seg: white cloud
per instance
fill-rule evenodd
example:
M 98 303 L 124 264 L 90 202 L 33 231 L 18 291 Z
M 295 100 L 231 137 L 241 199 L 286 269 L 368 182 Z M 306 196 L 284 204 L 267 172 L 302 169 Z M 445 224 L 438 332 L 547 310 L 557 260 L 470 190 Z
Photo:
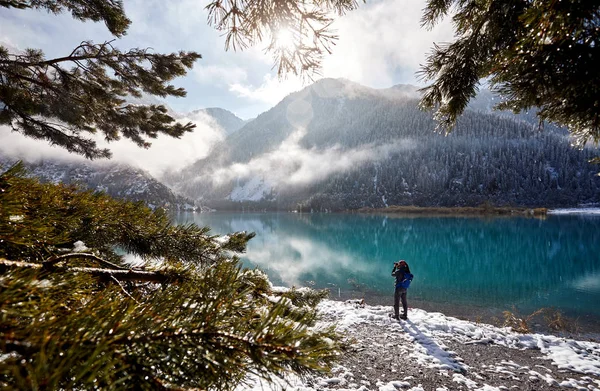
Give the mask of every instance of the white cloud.
M 420 27 L 420 21 L 425 4 L 424 0 L 388 0 L 367 4 L 339 19 L 334 24 L 340 38 L 333 50 L 333 54 L 324 58 L 323 71 L 324 75 L 330 77 L 344 77 L 360 83 L 375 87 L 386 87 L 398 83 L 413 83 L 417 80 L 413 75 L 424 61 L 434 42 L 447 41 L 452 38 L 452 27 L 449 20 L 444 21 L 430 31 Z M 398 80 L 398 73 L 403 73 L 406 80 Z
M 194 66 L 192 71 L 196 81 L 202 84 L 222 84 L 228 86 L 244 82 L 248 76 L 246 70 L 240 66 L 234 65 L 219 66 L 215 65 L 203 65 L 199 63 Z
M 214 121 L 211 117 L 201 113 L 197 113 L 177 120 L 182 123 L 192 122 L 197 125 L 193 132 L 187 133 L 178 139 L 163 135 L 151 141 L 152 145 L 149 149 L 140 148 L 128 140 L 122 140 L 107 145 L 113 153 L 113 160 L 127 163 L 146 170 L 154 176 L 158 176 L 167 169 L 180 169 L 206 156 L 213 145 L 224 138 L 224 131 Z
M 300 145 L 300 141 L 304 136 L 306 132 L 302 127 L 289 136 L 276 150 L 264 154 L 251 160 L 247 163 L 237 163 L 215 170 L 212 174 L 213 181 L 217 184 L 235 180 L 246 180 L 257 177 L 274 187 L 301 186 L 321 181 L 334 174 L 354 169 L 368 162 L 372 162 L 387 159 L 392 152 L 414 148 L 414 142 L 409 139 L 401 140 L 391 144 L 373 145 L 347 150 L 337 146 L 321 150 L 315 148 L 307 149 Z
M 369 86 L 378 88 L 389 87 L 394 84 L 402 83 L 417 84 L 417 79 L 415 74 L 423 63 L 434 42 L 448 41 L 452 38 L 453 32 L 450 20 L 445 20 L 430 31 L 420 27 L 420 21 L 425 0 L 387 0 L 366 4 L 338 19 L 333 26 L 337 31 L 339 38 L 330 55 L 324 55 L 322 77 L 345 78 Z M 244 99 L 257 102 L 263 102 L 274 105 L 290 93 L 301 89 L 307 85 L 292 75 L 282 81 L 271 73 L 266 73 L 259 84 L 237 82 L 229 84 L 229 91 Z M 268 60 L 269 54 L 262 57 Z
M 302 89 L 305 85 L 297 78 L 291 77 L 281 80 L 270 74 L 266 74 L 263 78 L 262 83 L 258 86 L 254 86 L 250 84 L 234 83 L 229 86 L 229 90 L 234 93 L 239 97 L 241 97 L 256 101 L 264 102 L 272 105 L 276 104 L 289 94 L 295 91 Z
M 12 54 L 21 52 L 16 42 L 13 41 L 9 36 L 3 35 L 4 36 L 0 36 L 0 46 L 4 46 L 9 52 L 14 53 Z
M 35 162 L 44 159 L 79 160 L 84 161 L 83 157 L 71 154 L 62 148 L 51 145 L 47 142 L 26 137 L 20 133 L 12 131 L 8 126 L 0 126 L 0 155 L 14 159 L 18 159 L 30 162 Z
M 98 135 L 92 137 L 100 147 L 109 148 L 113 154 L 112 160 L 129 164 L 144 169 L 154 176 L 158 176 L 167 169 L 179 169 L 207 155 L 211 146 L 224 138 L 224 132 L 211 117 L 203 113 L 199 113 L 177 120 L 183 123 L 192 122 L 197 125 L 193 132 L 187 133 L 178 139 L 163 135 L 150 141 L 153 145 L 147 149 L 141 148 L 125 138 L 115 142 L 107 143 Z M 45 159 L 53 159 L 83 161 L 83 157 L 69 153 L 65 149 L 49 145 L 46 141 L 32 139 L 24 136 L 20 133 L 11 131 L 7 126 L 0 126 L 0 155 L 33 162 Z

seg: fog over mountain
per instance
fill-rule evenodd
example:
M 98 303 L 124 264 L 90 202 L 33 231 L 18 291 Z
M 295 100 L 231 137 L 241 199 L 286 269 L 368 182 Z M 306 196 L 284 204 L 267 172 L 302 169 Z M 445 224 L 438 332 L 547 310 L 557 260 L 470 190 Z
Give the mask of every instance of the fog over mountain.
M 152 207 L 162 207 L 173 210 L 186 210 L 194 208 L 194 202 L 184 197 L 174 194 L 170 189 L 143 170 L 125 164 L 107 161 L 98 162 L 50 159 L 51 160 L 40 160 L 33 162 L 24 162 L 28 176 L 39 178 L 43 182 L 60 183 L 76 185 L 83 189 L 104 192 L 116 198 L 125 199 L 133 201 L 142 201 Z M 15 159 L 0 156 L 0 172 L 15 164 Z
M 233 132 L 243 125 L 244 121 L 225 109 L 205 109 L 187 113 L 175 113 L 167 106 L 169 113 L 178 121 L 184 123 L 191 122 L 197 125 L 193 132 L 186 133 L 179 138 L 175 138 L 160 134 L 156 139 L 149 139 L 152 145 L 147 149 L 141 148 L 130 140 L 124 138 L 115 142 L 108 143 L 99 135 L 90 135 L 90 138 L 97 142 L 99 146 L 109 148 L 113 155 L 111 161 L 127 164 L 135 167 L 142 168 L 154 176 L 158 176 L 164 171 L 170 169 L 178 170 L 194 162 L 198 159 L 206 156 L 213 145 L 223 140 L 229 133 Z M 32 162 L 42 160 L 75 161 L 86 162 L 83 157 L 69 153 L 65 149 L 50 145 L 47 141 L 33 139 L 13 131 L 7 126 L 0 126 L 0 155 Z M 145 97 L 141 99 L 134 100 L 134 104 L 162 104 L 158 100 L 151 97 Z
M 157 139 L 149 151 L 122 142 L 109 144 L 116 156 L 110 163 L 97 164 L 0 128 L 0 158 L 5 164 L 23 158 L 32 172 L 46 180 L 81 184 L 85 187 L 105 191 L 115 196 L 143 200 L 154 205 L 183 205 L 194 202 L 220 209 L 338 210 L 395 205 L 450 206 L 476 205 L 486 202 L 498 205 L 546 206 L 575 206 L 600 203 L 600 167 L 587 162 L 600 153 L 594 147 L 581 150 L 571 148 L 567 132 L 547 124 L 540 132 L 534 113 L 516 115 L 506 112 L 492 112 L 492 107 L 498 103 L 497 98 L 486 89 L 481 92 L 449 136 L 437 133 L 431 114 L 418 110 L 419 88 L 411 85 L 399 85 L 384 89 L 374 89 L 341 79 L 323 79 L 297 92 L 289 95 L 270 110 L 247 122 L 224 109 L 208 108 L 177 115 L 179 121 L 194 121 L 198 127 L 194 132 L 179 139 Z M 165 182 L 171 189 L 160 184 L 155 178 Z
M 71 154 L 61 148 L 53 147 L 42 141 L 27 138 L 18 133 L 12 132 L 6 127 L 0 127 L 0 172 L 21 159 L 24 163 L 29 175 L 37 177 L 46 182 L 76 184 L 85 189 L 105 192 L 112 196 L 137 201 L 143 201 L 150 205 L 165 207 L 171 209 L 188 209 L 194 207 L 194 201 L 176 194 L 154 177 L 167 168 L 183 165 L 207 154 L 212 145 L 243 126 L 244 121 L 224 109 L 206 109 L 184 114 L 176 114 L 169 109 L 170 114 L 183 121 L 193 121 L 197 126 L 195 132 L 185 135 L 180 139 L 164 138 L 153 141 L 153 146 L 148 150 L 142 149 L 124 140 L 107 145 L 115 152 L 113 159 L 106 161 L 89 161 L 80 156 Z M 161 104 L 156 99 L 146 98 L 133 101 L 140 104 Z
M 225 131 L 225 136 L 235 132 L 244 126 L 246 121 L 238 117 L 234 114 L 227 110 L 220 108 L 212 107 L 214 108 L 208 108 L 196 110 L 192 111 L 191 114 L 203 114 L 208 116 L 213 119 L 215 123 Z
M 596 174 L 600 167 L 588 164 L 588 160 L 598 155 L 598 150 L 590 148 L 582 150 L 572 148 L 566 131 L 547 125 L 541 132 L 532 114 L 489 113 L 496 102 L 492 94 L 482 93 L 459 121 L 454 131 L 448 136 L 437 133 L 430 113 L 420 111 L 417 106 L 419 94 L 417 87 L 404 85 L 378 90 L 340 79 L 323 79 L 300 91 L 289 95 L 274 107 L 215 145 L 208 156 L 177 172 L 170 172 L 162 178 L 177 192 L 219 208 L 334 210 L 393 205 L 476 205 L 486 201 L 498 205 L 551 206 L 572 206 L 600 202 L 600 179 Z

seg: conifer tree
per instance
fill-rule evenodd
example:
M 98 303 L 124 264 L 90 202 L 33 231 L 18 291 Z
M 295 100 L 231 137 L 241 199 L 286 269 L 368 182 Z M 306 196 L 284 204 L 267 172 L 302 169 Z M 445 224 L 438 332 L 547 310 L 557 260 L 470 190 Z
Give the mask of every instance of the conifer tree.
M 477 92 L 480 80 L 485 79 L 504 99 L 496 108 L 520 112 L 535 108 L 540 121 L 549 121 L 568 128 L 580 146 L 591 140 L 597 144 L 600 139 L 600 48 L 600 5 L 596 2 L 568 0 L 557 1 L 488 0 L 482 1 L 429 0 L 422 19 L 423 26 L 431 28 L 446 16 L 451 15 L 457 38 L 452 42 L 435 46 L 422 69 L 422 77 L 434 82 L 424 89 L 423 107 L 436 109 L 436 117 L 443 128 L 450 129 Z
M 164 97 L 169 95 L 182 97 L 186 94 L 184 90 L 168 83 L 174 78 L 184 75 L 200 57 L 198 53 L 181 51 L 177 53 L 165 54 L 154 53 L 151 49 L 134 49 L 122 51 L 114 46 L 112 41 L 99 44 L 86 40 L 64 57 L 47 59 L 39 48 L 27 49 L 20 53 L 11 53 L 6 47 L 0 46 L 0 125 L 7 125 L 26 136 L 44 140 L 90 159 L 110 157 L 110 151 L 99 147 L 90 135 L 98 132 L 109 142 L 125 137 L 131 140 L 141 147 L 149 147 L 149 140 L 161 134 L 178 137 L 194 129 L 193 123 L 181 124 L 169 115 L 164 105 L 138 105 L 127 103 L 127 97 L 141 97 L 143 93 Z M 115 0 L 90 1 L 76 0 L 12 0 L 0 2 L 0 7 L 23 9 L 29 8 L 46 10 L 57 14 L 68 10 L 77 20 L 103 21 L 112 34 L 119 37 L 124 35 L 130 23 L 124 12 L 122 2 Z
M 209 234 L 209 230 L 195 225 L 173 226 L 163 211 L 152 211 L 140 203 L 115 200 L 101 193 L 81 191 L 69 186 L 40 183 L 36 180 L 23 177 L 19 165 L 0 175 L 0 277 L 0 388 L 38 390 L 79 389 L 138 389 L 142 390 L 177 389 L 228 390 L 248 380 L 248 373 L 268 379 L 292 371 L 300 375 L 326 370 L 335 359 L 340 346 L 332 329 L 313 328 L 317 319 L 315 307 L 325 293 L 316 291 L 303 293 L 294 290 L 276 295 L 264 273 L 254 270 L 242 270 L 233 252 L 241 252 L 253 234 L 239 233 L 221 239 Z M 144 269 L 134 269 L 125 262 L 117 250 L 124 250 L 146 261 Z

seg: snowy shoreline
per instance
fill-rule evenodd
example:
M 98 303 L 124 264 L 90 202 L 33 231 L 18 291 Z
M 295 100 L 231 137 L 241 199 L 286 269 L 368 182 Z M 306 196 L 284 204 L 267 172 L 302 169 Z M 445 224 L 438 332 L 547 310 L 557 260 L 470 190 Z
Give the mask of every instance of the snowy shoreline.
M 404 390 L 421 391 L 426 390 L 443 391 L 460 389 L 486 391 L 513 390 L 549 390 L 569 388 L 581 390 L 600 390 L 600 343 L 577 340 L 542 334 L 520 334 L 505 328 L 453 318 L 438 312 L 429 312 L 415 308 L 409 309 L 409 320 L 397 321 L 390 318 L 391 306 L 370 306 L 355 300 L 342 301 L 324 300 L 318 307 L 323 318 L 322 325 L 336 324 L 339 330 L 347 339 L 348 349 L 330 375 L 308 379 L 289 378 L 269 385 L 257 381 L 253 386 L 245 386 L 237 390 L 273 390 L 318 391 L 336 390 L 385 391 Z
M 600 215 L 600 208 L 594 207 L 596 208 L 573 208 L 553 209 L 549 209 L 547 214 L 556 215 Z

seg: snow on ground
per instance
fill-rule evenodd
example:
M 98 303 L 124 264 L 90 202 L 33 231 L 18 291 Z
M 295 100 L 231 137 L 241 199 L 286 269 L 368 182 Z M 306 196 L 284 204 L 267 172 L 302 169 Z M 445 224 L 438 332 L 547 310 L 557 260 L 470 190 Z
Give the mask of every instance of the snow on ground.
M 541 334 L 518 334 L 509 329 L 452 318 L 439 313 L 410 308 L 408 321 L 397 321 L 390 318 L 392 306 L 371 306 L 352 301 L 345 302 L 325 300 L 318 306 L 325 322 L 334 322 L 340 331 L 352 341 L 353 349 L 345 353 L 341 363 L 329 375 L 301 381 L 294 376 L 272 384 L 257 382 L 252 386 L 238 387 L 238 391 L 245 390 L 279 391 L 284 389 L 298 391 L 357 390 L 363 391 L 430 390 L 436 391 L 449 390 L 497 391 L 504 390 L 551 390 L 555 389 L 600 390 L 600 343 L 582 341 Z
M 558 215 L 600 215 L 600 208 L 566 208 L 564 209 L 552 209 L 548 210 L 547 214 Z
M 265 198 L 271 193 L 272 189 L 271 185 L 262 178 L 258 177 L 252 177 L 252 178 L 244 182 L 240 186 L 239 182 L 236 186 L 232 191 L 229 196 L 230 200 L 235 201 L 259 201 Z

